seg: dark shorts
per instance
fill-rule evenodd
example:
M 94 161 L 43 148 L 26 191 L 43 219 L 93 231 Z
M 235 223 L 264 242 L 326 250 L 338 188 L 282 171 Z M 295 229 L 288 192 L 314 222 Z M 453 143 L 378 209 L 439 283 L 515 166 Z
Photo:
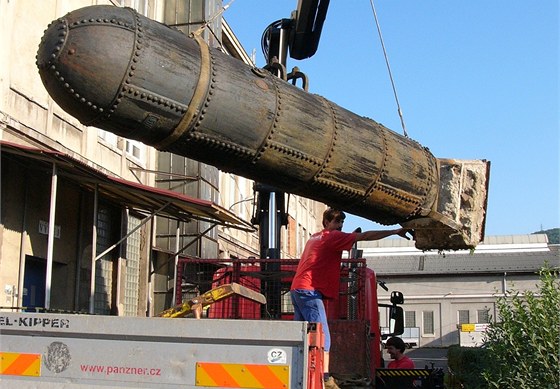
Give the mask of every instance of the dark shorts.
M 294 308 L 294 320 L 299 321 L 317 322 L 321 323 L 325 339 L 324 350 L 329 352 L 331 342 L 326 313 L 322 298 L 322 294 L 318 291 L 310 290 L 297 289 L 295 290 L 291 290 L 291 297 Z

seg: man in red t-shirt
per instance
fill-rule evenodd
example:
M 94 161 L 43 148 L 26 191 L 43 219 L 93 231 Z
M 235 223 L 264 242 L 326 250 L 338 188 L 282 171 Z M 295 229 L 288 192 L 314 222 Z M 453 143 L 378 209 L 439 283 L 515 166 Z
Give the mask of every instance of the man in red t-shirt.
M 415 369 L 415 363 L 407 356 L 404 353 L 406 346 L 403 340 L 398 337 L 390 337 L 386 343 L 386 349 L 392 360 L 387 366 L 388 369 Z M 391 377 L 389 384 L 386 385 L 387 388 L 396 388 L 403 389 L 414 388 L 414 378 L 405 376 L 397 376 Z
M 329 374 L 329 365 L 330 335 L 323 299 L 333 299 L 338 295 L 340 284 L 340 267 L 343 251 L 349 251 L 356 241 L 367 241 L 378 240 L 393 235 L 398 235 L 404 238 L 409 239 L 406 235 L 407 230 L 402 228 L 391 230 L 387 230 L 346 233 L 341 232 L 345 217 L 344 212 L 330 208 L 324 212 L 322 222 L 324 229 L 317 233 L 313 234 L 306 244 L 291 286 L 291 296 L 294 307 L 294 320 L 300 321 L 317 322 L 322 324 L 325 339 L 324 352 L 324 376 L 325 388 L 339 388 Z
M 387 340 L 386 344 L 386 348 L 388 353 L 393 360 L 386 366 L 390 369 L 415 369 L 415 364 L 408 356 L 404 355 L 404 353 L 406 346 L 404 342 L 401 338 L 397 337 L 392 337 Z

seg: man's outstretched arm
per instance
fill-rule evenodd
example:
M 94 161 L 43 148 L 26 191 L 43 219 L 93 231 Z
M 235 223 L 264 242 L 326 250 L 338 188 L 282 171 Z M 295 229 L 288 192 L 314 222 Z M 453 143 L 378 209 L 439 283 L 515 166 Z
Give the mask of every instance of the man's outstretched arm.
M 405 234 L 410 233 L 412 236 L 412 232 L 410 230 L 402 228 L 397 229 L 389 230 L 376 230 L 366 231 L 362 233 L 356 233 L 356 241 L 368 241 L 379 240 L 393 235 L 397 235 L 410 241 L 410 238 Z

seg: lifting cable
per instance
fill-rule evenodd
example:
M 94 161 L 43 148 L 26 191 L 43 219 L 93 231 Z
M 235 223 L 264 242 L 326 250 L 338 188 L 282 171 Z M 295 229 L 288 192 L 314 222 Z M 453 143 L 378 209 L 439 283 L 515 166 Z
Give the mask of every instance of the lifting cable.
M 370 2 L 374 17 L 377 28 L 378 33 L 383 51 L 385 60 L 389 75 L 393 91 L 397 106 L 399 118 L 400 118 L 401 124 L 403 131 L 405 137 L 409 137 L 407 132 L 398 97 L 390 66 L 381 31 L 380 24 L 379 24 L 373 0 L 370 0 Z

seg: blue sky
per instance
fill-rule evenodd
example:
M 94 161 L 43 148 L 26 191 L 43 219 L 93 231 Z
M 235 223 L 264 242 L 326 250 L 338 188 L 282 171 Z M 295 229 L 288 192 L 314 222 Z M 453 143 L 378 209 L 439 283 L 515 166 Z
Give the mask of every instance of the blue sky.
M 491 166 L 486 235 L 524 234 L 560 226 L 559 164 L 559 6 L 557 0 L 474 0 L 464 1 L 442 0 L 374 0 L 408 135 L 430 149 L 437 158 L 484 159 L 491 161 Z M 369 0 L 331 0 L 317 53 L 312 58 L 300 61 L 288 59 L 288 70 L 297 65 L 310 78 L 309 91 L 318 94 L 355 113 L 372 119 L 399 133 L 403 133 Z M 257 66 L 265 66 L 260 44 L 261 34 L 269 23 L 288 16 L 297 6 L 297 0 L 264 1 L 260 0 L 234 0 L 223 15 L 248 53 L 256 50 Z M 344 228 L 349 231 L 360 225 L 364 230 L 385 228 L 367 220 L 349 217 Z

